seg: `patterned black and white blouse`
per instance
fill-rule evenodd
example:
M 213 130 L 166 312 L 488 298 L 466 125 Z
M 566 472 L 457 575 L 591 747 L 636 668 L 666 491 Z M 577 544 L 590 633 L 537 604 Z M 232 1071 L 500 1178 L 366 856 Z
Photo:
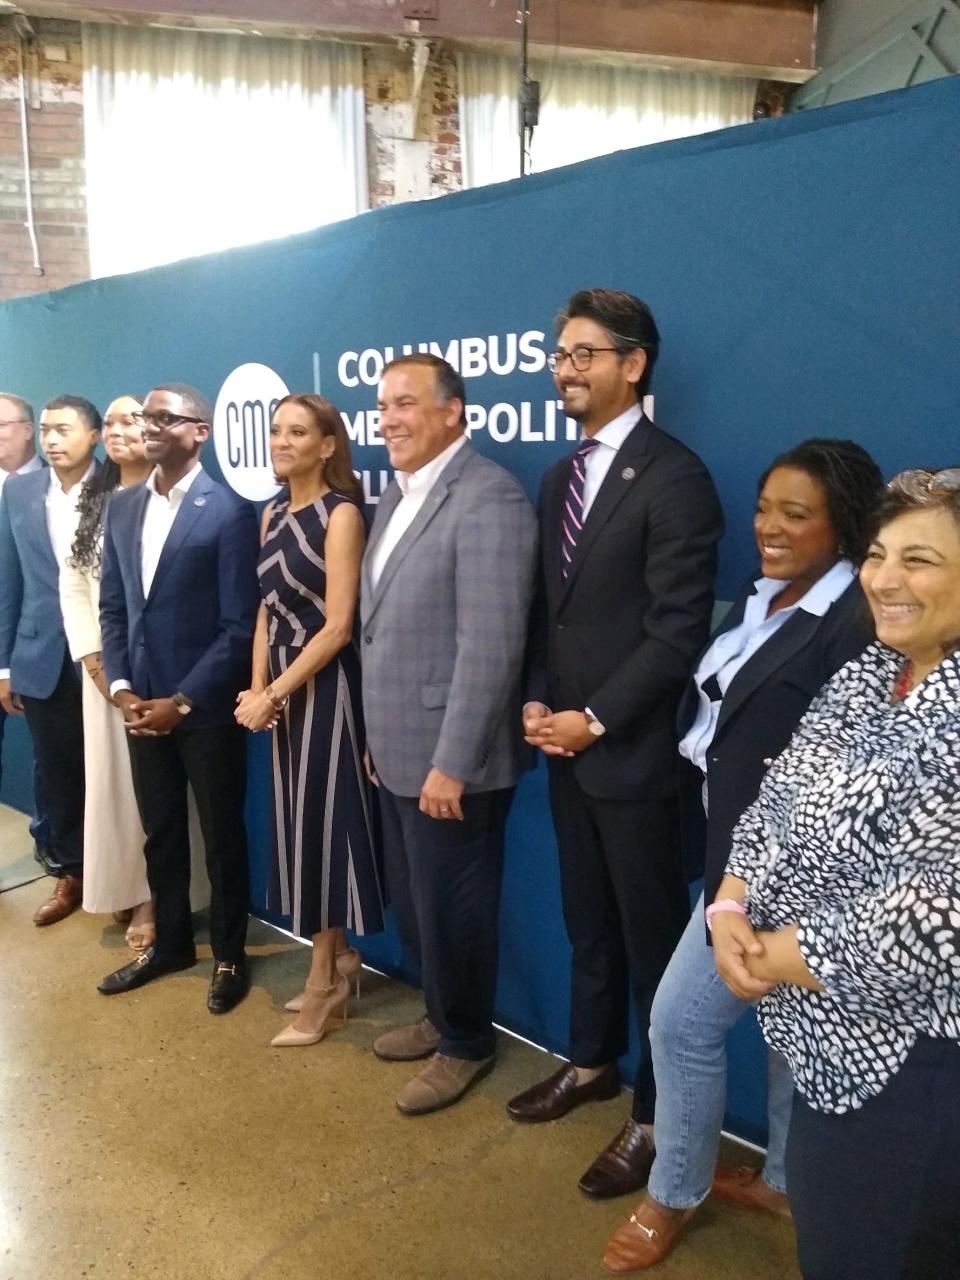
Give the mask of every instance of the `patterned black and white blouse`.
M 799 1092 L 818 1111 L 841 1113 L 861 1106 L 889 1082 L 920 1035 L 960 1040 L 960 655 L 951 654 L 901 702 L 891 704 L 890 693 L 903 661 L 901 655 L 876 642 L 832 678 L 808 710 L 787 748 L 770 768 L 756 801 L 743 815 L 735 831 L 727 871 L 748 882 L 747 910 L 755 929 L 774 930 L 796 922 L 803 959 L 825 989 L 821 993 L 782 983 L 759 1002 L 758 1015 L 765 1040 L 789 1060 Z

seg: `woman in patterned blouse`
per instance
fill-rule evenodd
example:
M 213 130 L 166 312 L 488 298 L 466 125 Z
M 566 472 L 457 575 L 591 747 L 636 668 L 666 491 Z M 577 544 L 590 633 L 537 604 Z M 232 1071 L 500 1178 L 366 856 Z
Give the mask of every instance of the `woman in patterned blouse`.
M 890 482 L 861 578 L 876 624 L 878 641 L 838 672 L 815 701 L 736 829 L 728 869 L 710 913 L 717 966 L 727 984 L 740 998 L 761 998 L 758 1012 L 764 1036 L 791 1063 L 796 1089 L 787 1157 L 787 1184 L 796 1224 L 801 1269 L 806 1280 L 956 1280 L 960 1275 L 960 629 L 960 469 L 902 472 Z

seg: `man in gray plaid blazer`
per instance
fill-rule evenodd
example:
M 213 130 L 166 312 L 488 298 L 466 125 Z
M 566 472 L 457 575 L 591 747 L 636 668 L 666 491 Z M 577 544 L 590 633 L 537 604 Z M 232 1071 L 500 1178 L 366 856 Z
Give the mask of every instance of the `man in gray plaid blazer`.
M 363 565 L 361 599 L 364 715 L 372 768 L 378 778 L 388 885 L 403 944 L 421 975 L 427 1014 L 418 1023 L 383 1034 L 373 1045 L 377 1056 L 390 1060 L 430 1059 L 396 1099 L 401 1112 L 420 1115 L 451 1104 L 493 1068 L 495 1042 L 492 1024 L 497 966 L 497 925 L 506 816 L 525 757 L 519 719 L 521 670 L 535 564 L 537 532 L 534 511 L 517 479 L 476 452 L 465 438 L 464 381 L 448 363 L 432 355 L 410 355 L 386 365 L 380 388 L 381 431 L 397 476 L 380 501 Z

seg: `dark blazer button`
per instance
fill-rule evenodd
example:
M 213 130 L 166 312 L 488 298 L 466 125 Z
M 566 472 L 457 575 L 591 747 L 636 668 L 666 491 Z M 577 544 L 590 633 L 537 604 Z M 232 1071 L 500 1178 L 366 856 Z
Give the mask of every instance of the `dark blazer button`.
M 559 622 L 555 625 L 557 625 L 557 630 L 561 630 L 565 629 L 565 624 L 563 623 L 559 623 Z
M 364 642 L 371 645 L 373 637 L 368 634 L 364 636 Z

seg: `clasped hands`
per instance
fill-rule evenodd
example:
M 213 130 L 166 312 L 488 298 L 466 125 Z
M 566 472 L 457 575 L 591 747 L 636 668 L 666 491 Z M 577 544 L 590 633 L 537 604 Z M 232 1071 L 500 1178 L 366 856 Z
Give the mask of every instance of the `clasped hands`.
M 593 744 L 597 739 L 590 733 L 586 716 L 582 711 L 568 710 L 554 713 L 541 702 L 527 702 L 523 708 L 523 725 L 525 741 L 530 745 L 540 749 L 547 755 L 571 757 Z
M 172 732 L 181 722 L 182 716 L 171 698 L 142 699 L 130 690 L 119 690 L 114 696 L 114 701 L 120 708 L 123 714 L 127 732 L 133 736 L 165 736 Z
M 822 985 L 807 966 L 799 946 L 797 924 L 791 924 L 774 931 L 755 931 L 747 918 L 736 913 L 723 911 L 714 915 L 712 921 L 712 937 L 715 961 L 718 972 L 732 993 L 745 1001 L 754 1001 L 765 995 L 781 982 L 817 991 L 823 991 Z
M 237 695 L 237 704 L 234 714 L 238 724 L 253 732 L 273 729 L 278 722 L 280 713 L 263 690 L 246 689 Z

